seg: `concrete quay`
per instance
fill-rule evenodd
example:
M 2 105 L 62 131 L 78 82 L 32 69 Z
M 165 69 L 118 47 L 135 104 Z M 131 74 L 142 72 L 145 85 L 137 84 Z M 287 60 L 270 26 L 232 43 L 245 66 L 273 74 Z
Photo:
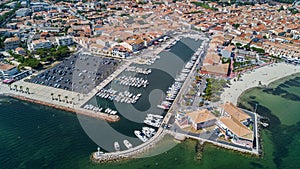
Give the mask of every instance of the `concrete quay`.
M 0 94 L 23 100 L 55 108 L 70 112 L 105 120 L 111 122 L 115 122 L 119 120 L 119 116 L 115 115 L 110 115 L 105 113 L 97 112 L 92 111 L 81 108 L 81 103 L 80 105 L 81 98 L 81 94 L 76 92 L 55 88 L 37 84 L 30 83 L 23 80 L 15 82 L 10 86 L 5 84 L 0 83 Z

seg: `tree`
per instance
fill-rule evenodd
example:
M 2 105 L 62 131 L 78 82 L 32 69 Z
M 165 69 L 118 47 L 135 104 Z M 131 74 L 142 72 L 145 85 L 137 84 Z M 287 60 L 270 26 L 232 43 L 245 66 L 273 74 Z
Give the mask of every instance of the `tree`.
M 232 26 L 236 28 L 236 29 L 241 25 L 239 24 L 233 24 Z
M 9 89 L 12 90 L 11 84 L 9 84 Z
M 234 44 L 238 47 L 242 46 L 242 44 L 238 42 L 239 43 Z
M 26 93 L 30 94 L 29 89 L 30 88 L 26 87 Z
M 67 104 L 68 102 L 68 96 L 65 96 L 66 102 Z
M 54 100 L 54 96 L 53 98 L 54 94 L 55 93 L 51 93 L 52 100 Z
M 17 88 L 18 87 L 15 83 L 14 87 L 16 91 L 18 91 Z
M 23 93 L 23 86 L 21 86 L 19 87 L 21 92 Z
M 61 95 L 62 94 L 58 94 L 59 102 L 61 102 L 61 97 L 60 99 Z

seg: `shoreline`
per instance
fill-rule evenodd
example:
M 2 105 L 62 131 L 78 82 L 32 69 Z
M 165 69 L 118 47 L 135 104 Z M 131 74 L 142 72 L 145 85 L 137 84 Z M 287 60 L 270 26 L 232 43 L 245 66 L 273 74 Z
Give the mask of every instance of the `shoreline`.
M 24 101 L 41 105 L 64 111 L 66 111 L 75 114 L 79 113 L 78 114 L 82 115 L 99 119 L 104 120 L 105 120 L 108 122 L 116 122 L 120 119 L 119 116 L 117 116 L 111 115 L 111 117 L 107 116 L 107 118 L 104 113 L 103 115 L 101 114 L 92 113 L 85 111 L 81 110 L 70 107 L 63 106 L 56 104 L 54 104 L 39 100 L 30 98 L 23 96 L 18 95 L 10 93 L 0 93 L 0 97 L 2 94 L 2 96 L 9 97 Z
M 270 83 L 264 86 L 256 86 L 249 88 L 245 90 L 240 94 L 238 98 L 237 103 L 240 103 L 241 101 L 241 97 L 242 97 L 247 93 L 252 90 L 258 88 L 268 88 L 272 87 L 270 88 L 277 86 L 276 83 L 280 83 L 281 82 L 286 81 L 293 78 L 294 77 L 300 76 L 300 72 L 296 72 L 298 73 L 294 73 L 280 78 L 270 82 Z
M 300 73 L 300 66 L 297 66 L 281 62 L 282 63 L 275 63 L 271 65 L 268 65 L 264 67 L 261 67 L 250 72 L 245 72 L 241 77 L 242 80 L 233 81 L 237 78 L 232 78 L 230 81 L 231 84 L 229 88 L 224 88 L 224 91 L 221 93 L 220 98 L 220 102 L 223 103 L 228 102 L 232 102 L 233 104 L 237 104 L 240 96 L 244 93 L 248 91 L 250 89 L 257 87 L 269 86 L 273 84 L 273 82 L 277 81 L 296 74 Z

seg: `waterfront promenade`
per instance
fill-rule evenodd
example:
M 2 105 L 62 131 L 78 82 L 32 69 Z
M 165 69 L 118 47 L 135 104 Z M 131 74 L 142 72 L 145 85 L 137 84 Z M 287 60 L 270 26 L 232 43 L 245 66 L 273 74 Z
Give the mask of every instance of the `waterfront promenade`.
M 0 94 L 4 95 L 9 96 L 23 100 L 52 107 L 63 110 L 88 116 L 105 120 L 112 122 L 115 122 L 119 120 L 119 116 L 115 115 L 111 115 L 104 113 L 99 112 L 95 113 L 94 111 L 88 110 L 81 108 L 81 104 L 78 103 L 83 99 L 81 94 L 76 92 L 55 88 L 37 84 L 27 82 L 23 80 L 15 82 L 10 86 L 5 84 L 0 83 Z M 29 92 L 26 91 L 27 87 Z M 19 88 L 22 86 L 22 89 Z
M 236 105 L 239 97 L 243 92 L 249 89 L 254 87 L 268 85 L 272 82 L 295 73 L 299 73 L 300 71 L 300 66 L 296 66 L 291 64 L 283 63 L 276 63 L 255 69 L 252 71 L 247 72 L 243 74 L 239 80 L 234 81 L 234 78 L 230 80 L 231 84 L 229 88 L 224 88 L 224 92 L 221 95 L 221 101 L 219 101 L 223 103 L 227 102 L 230 102 Z

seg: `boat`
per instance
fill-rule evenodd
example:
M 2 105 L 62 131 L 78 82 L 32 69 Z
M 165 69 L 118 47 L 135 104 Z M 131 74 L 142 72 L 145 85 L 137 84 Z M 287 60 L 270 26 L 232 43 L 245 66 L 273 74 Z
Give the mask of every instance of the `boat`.
M 133 147 L 133 146 L 129 141 L 125 139 L 123 142 L 125 146 L 129 149 Z
M 150 114 L 148 114 L 146 115 L 150 117 L 162 119 L 164 117 L 160 115 Z
M 141 141 L 146 142 L 148 139 L 141 131 L 137 130 L 135 130 L 134 133 Z
M 120 151 L 120 146 L 118 142 L 114 142 L 114 147 L 116 151 Z
M 154 121 L 149 119 L 145 119 L 144 122 L 146 124 L 154 127 L 158 127 L 156 128 L 160 127 L 160 124 L 162 124 L 158 121 Z
M 170 106 L 164 105 L 157 105 L 157 107 L 162 109 L 167 110 L 171 107 Z
M 153 137 L 156 133 L 155 129 L 148 127 L 142 127 L 142 132 L 149 138 Z

